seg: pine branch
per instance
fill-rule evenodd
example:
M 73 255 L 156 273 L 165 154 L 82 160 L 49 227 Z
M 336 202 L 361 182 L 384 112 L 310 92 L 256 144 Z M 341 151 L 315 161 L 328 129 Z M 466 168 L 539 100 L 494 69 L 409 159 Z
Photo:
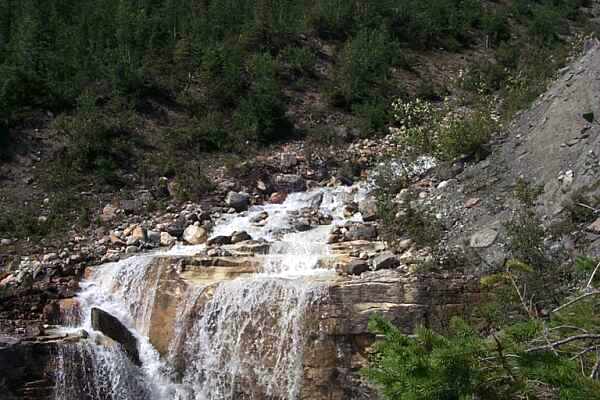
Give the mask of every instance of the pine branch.
M 582 295 L 564 304 L 553 310 L 552 309 L 552 313 L 555 313 L 575 303 L 588 297 L 600 294 L 600 290 L 596 290 L 589 292 Z
M 553 342 L 548 345 L 533 347 L 525 351 L 528 353 L 539 351 L 542 351 L 555 349 L 561 346 L 575 341 L 590 340 L 600 340 L 600 334 L 583 334 L 569 337 L 558 341 Z
M 595 275 L 600 267 L 600 261 L 595 268 L 588 282 L 587 281 L 586 289 L 590 288 L 592 283 L 595 276 Z

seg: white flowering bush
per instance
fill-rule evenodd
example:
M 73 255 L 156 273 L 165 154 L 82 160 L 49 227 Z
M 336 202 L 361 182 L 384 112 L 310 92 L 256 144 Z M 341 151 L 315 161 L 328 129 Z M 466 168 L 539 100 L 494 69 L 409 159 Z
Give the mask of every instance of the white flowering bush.
M 452 159 L 462 155 L 474 155 L 479 158 L 483 153 L 483 146 L 490 140 L 492 135 L 499 126 L 499 116 L 495 109 L 496 99 L 492 97 L 482 97 L 476 110 L 456 110 L 452 108 L 448 101 L 438 105 L 419 99 L 411 101 L 396 100 L 392 105 L 392 113 L 396 126 L 390 128 L 391 133 L 410 150 L 420 155 L 427 154 L 442 159 Z
M 396 126 L 391 129 L 391 133 L 397 137 L 400 141 L 410 147 L 410 149 L 421 154 L 430 153 L 434 152 L 435 133 L 435 129 L 438 124 L 439 112 L 435 108 L 432 103 L 419 99 L 408 102 L 398 99 L 392 103 L 392 113 Z

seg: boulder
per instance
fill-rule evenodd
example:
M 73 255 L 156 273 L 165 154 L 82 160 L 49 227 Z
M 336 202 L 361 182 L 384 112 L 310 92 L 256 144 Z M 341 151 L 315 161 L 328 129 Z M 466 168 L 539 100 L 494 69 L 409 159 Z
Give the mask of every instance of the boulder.
M 186 217 L 182 215 L 175 220 L 166 227 L 166 231 L 172 236 L 176 238 L 180 237 L 183 235 L 185 228 L 187 225 L 187 221 Z
M 235 209 L 236 212 L 239 212 L 247 210 L 249 205 L 249 200 L 250 200 L 248 195 L 243 193 L 239 193 L 231 191 L 227 195 L 225 201 L 226 205 L 230 207 Z
M 224 245 L 231 244 L 231 237 L 229 236 L 221 235 L 212 238 L 207 241 L 207 245 L 212 246 L 219 246 Z
M 184 241 L 191 245 L 195 245 L 204 243 L 208 239 L 208 235 L 206 230 L 202 227 L 198 225 L 189 225 L 183 233 L 183 237 Z
M 283 192 L 274 192 L 276 193 L 272 193 L 270 197 L 270 203 L 275 204 L 283 204 L 285 201 L 287 197 L 287 193 Z
M 250 218 L 250 222 L 253 223 L 259 223 L 268 218 L 269 216 L 268 212 L 264 211 L 263 211 Z
M 105 311 L 95 307 L 93 307 L 91 311 L 91 320 L 93 329 L 101 332 L 106 336 L 112 339 L 121 345 L 128 356 L 133 363 L 141 367 L 137 345 L 138 345 L 137 340 L 133 334 L 115 317 Z
M 600 218 L 598 218 L 591 224 L 586 228 L 587 230 L 588 231 L 595 234 L 600 234 Z
M 490 228 L 484 228 L 471 236 L 470 241 L 470 247 L 475 248 L 485 248 L 491 246 L 495 241 L 499 233 L 495 230 Z
M 252 237 L 245 231 L 237 232 L 236 230 L 231 236 L 231 243 L 234 244 L 247 241 L 252 240 Z
M 323 194 L 322 192 L 318 192 L 308 198 L 307 201 L 308 203 L 310 208 L 317 209 L 321 206 L 323 199 Z
M 117 208 L 109 204 L 103 208 L 100 218 L 102 222 L 107 222 L 111 221 L 116 218 Z
M 147 234 L 147 240 L 151 243 L 157 245 L 159 245 L 161 241 L 161 233 L 160 233 L 156 231 L 148 231 Z
M 369 263 L 364 260 L 357 259 L 353 260 L 342 268 L 343 272 L 349 275 L 360 275 L 365 272 L 369 270 Z
M 127 214 L 133 214 L 139 212 L 142 207 L 142 203 L 140 200 L 136 199 L 134 200 L 121 200 L 120 203 L 120 208 Z
M 167 232 L 161 232 L 160 235 L 160 245 L 163 246 L 169 247 L 175 243 L 176 239 Z
M 147 240 L 147 230 L 139 226 L 136 226 L 133 230 L 131 234 L 131 238 L 137 241 L 143 242 Z
M 351 226 L 345 234 L 345 239 L 350 241 L 363 240 L 372 240 L 377 238 L 377 231 L 376 227 L 372 225 L 362 224 L 356 224 Z
M 363 221 L 368 222 L 375 221 L 377 218 L 377 204 L 376 199 L 372 198 L 366 198 L 359 203 L 359 211 L 362 215 Z
M 373 269 L 376 270 L 391 269 L 395 268 L 399 266 L 400 262 L 396 256 L 391 252 L 387 251 L 382 253 L 373 259 Z
M 280 174 L 275 176 L 274 181 L 274 186 L 276 191 L 289 193 L 300 192 L 305 191 L 307 187 L 306 182 L 302 177 L 298 175 L 288 174 Z

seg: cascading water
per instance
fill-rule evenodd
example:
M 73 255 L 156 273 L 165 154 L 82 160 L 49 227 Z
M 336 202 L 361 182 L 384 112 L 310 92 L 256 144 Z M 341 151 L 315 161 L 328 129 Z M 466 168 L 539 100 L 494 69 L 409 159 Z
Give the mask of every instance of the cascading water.
M 128 399 L 222 400 L 229 399 L 297 399 L 302 385 L 306 310 L 325 294 L 324 282 L 335 274 L 320 265 L 320 260 L 328 254 L 326 240 L 332 226 L 318 226 L 304 232 L 294 232 L 291 215 L 306 207 L 317 207 L 336 223 L 343 219 L 342 207 L 345 197 L 363 195 L 346 189 L 324 190 L 290 195 L 284 204 L 255 207 L 244 215 L 227 215 L 215 226 L 214 235 L 228 235 L 236 231 L 246 230 L 253 238 L 272 241 L 269 254 L 264 257 L 260 272 L 207 286 L 189 285 L 179 307 L 168 353 L 162 359 L 149 342 L 150 321 L 161 270 L 160 263 L 151 263 L 157 256 L 195 254 L 201 247 L 180 247 L 168 252 L 132 257 L 123 261 L 99 267 L 90 279 L 82 284 L 82 292 L 78 295 L 82 315 L 70 325 L 91 331 L 91 340 L 64 347 L 58 358 L 59 369 L 56 399 L 67 400 L 83 398 L 91 400 Z M 91 307 L 98 307 L 115 316 L 133 332 L 137 339 L 142 367 L 133 366 L 119 347 L 101 345 L 103 336 L 91 328 L 90 313 Z M 268 212 L 269 218 L 261 226 L 253 223 L 253 216 Z M 86 382 L 75 386 L 74 379 Z M 85 365 L 80 370 L 74 369 L 74 365 Z

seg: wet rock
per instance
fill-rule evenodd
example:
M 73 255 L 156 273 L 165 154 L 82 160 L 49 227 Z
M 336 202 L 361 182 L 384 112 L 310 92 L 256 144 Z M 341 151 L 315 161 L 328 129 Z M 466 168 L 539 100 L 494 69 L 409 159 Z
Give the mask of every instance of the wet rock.
M 148 231 L 147 234 L 147 241 L 153 244 L 158 245 L 161 243 L 161 233 L 160 233 L 156 231 Z
M 470 241 L 470 247 L 475 248 L 485 248 L 491 246 L 495 241 L 499 233 L 495 230 L 490 228 L 486 228 L 477 232 L 471 236 Z
M 286 174 L 275 175 L 274 184 L 276 191 L 281 192 L 292 193 L 297 192 L 301 192 L 306 190 L 306 181 L 302 177 L 298 175 Z
M 367 261 L 359 259 L 354 259 L 356 260 L 353 260 L 342 268 L 343 272 L 349 275 L 360 275 L 365 272 L 369 270 L 369 265 Z
M 187 225 L 188 224 L 186 219 L 185 216 L 179 216 L 176 220 L 169 224 L 166 228 L 166 232 L 167 232 L 172 236 L 176 238 L 180 237 L 182 236 Z
M 183 237 L 184 241 L 191 245 L 195 245 L 204 243 L 208 239 L 208 235 L 206 230 L 202 227 L 198 225 L 189 225 L 183 233 Z
M 360 202 L 358 207 L 364 221 L 367 222 L 375 221 L 377 218 L 377 201 L 373 198 L 367 198 Z
M 373 259 L 373 269 L 375 270 L 392 269 L 397 267 L 400 265 L 400 261 L 398 259 L 393 253 L 388 251 L 389 252 L 384 252 L 379 255 Z
M 132 246 L 127 246 L 125 252 L 127 254 L 134 254 L 138 252 L 139 252 L 139 248 L 137 246 L 131 245 Z
M 285 201 L 287 197 L 287 193 L 283 192 L 274 192 L 276 193 L 272 193 L 270 197 L 269 202 L 273 204 L 283 204 Z
M 248 195 L 243 193 L 239 193 L 231 191 L 227 195 L 225 202 L 228 207 L 234 208 L 236 212 L 239 212 L 247 210 L 249 206 L 249 200 L 250 200 Z
M 132 362 L 141 367 L 137 345 L 137 340 L 131 332 L 115 317 L 105 311 L 95 307 L 93 307 L 91 311 L 91 320 L 93 329 L 101 332 L 106 336 L 112 339 L 121 345 Z
M 324 193 L 320 192 L 313 195 L 307 199 L 307 203 L 308 203 L 310 208 L 314 208 L 315 209 L 320 207 L 322 203 L 323 199 L 323 194 Z
M 269 216 L 268 212 L 264 211 L 263 211 L 254 216 L 255 217 L 250 218 L 250 222 L 253 223 L 259 223 L 267 219 Z
M 161 232 L 160 235 L 160 245 L 162 246 L 169 247 L 173 245 L 175 243 L 176 239 L 167 232 Z
M 231 237 L 222 235 L 221 236 L 217 236 L 212 238 L 207 241 L 207 245 L 212 246 L 218 246 L 231 244 Z
M 245 231 L 237 232 L 237 231 L 232 234 L 231 239 L 231 243 L 234 244 L 247 241 L 252 240 L 252 237 Z

